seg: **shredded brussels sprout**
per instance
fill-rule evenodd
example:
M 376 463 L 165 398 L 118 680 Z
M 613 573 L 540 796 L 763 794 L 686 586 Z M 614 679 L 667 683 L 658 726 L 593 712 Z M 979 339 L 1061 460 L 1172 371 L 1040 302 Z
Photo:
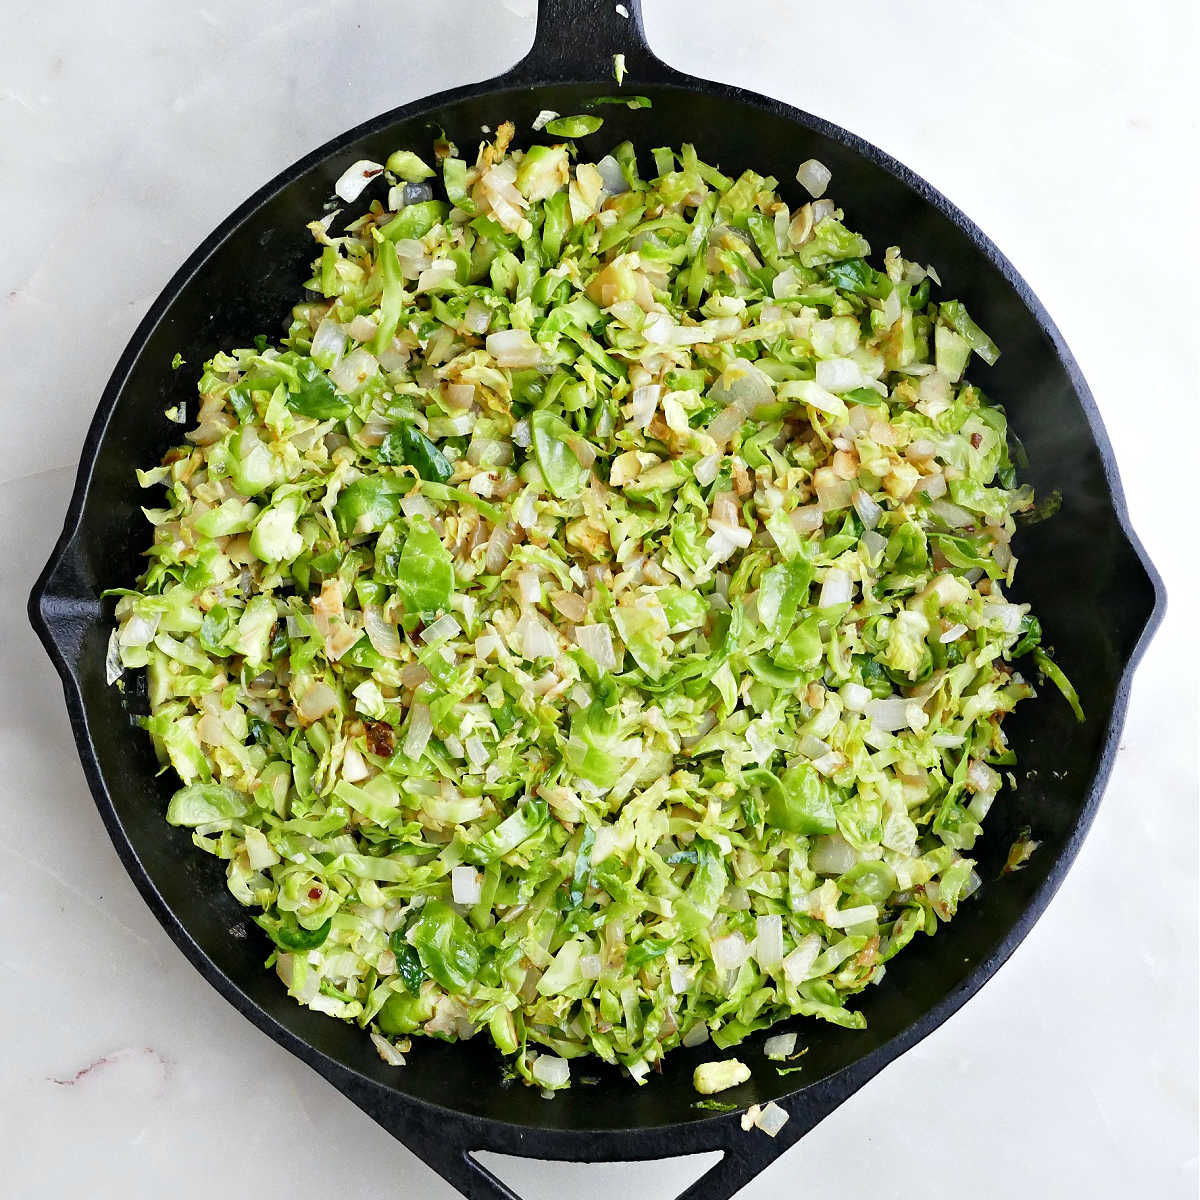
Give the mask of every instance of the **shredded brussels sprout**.
M 426 159 L 405 148 L 387 158 L 387 198 L 339 234 L 314 221 L 320 256 L 283 341 L 215 354 L 200 377 L 197 424 L 141 483 L 162 488 L 145 576 L 118 601 L 109 670 L 145 669 L 151 709 L 143 724 L 182 784 L 165 815 L 228 865 L 228 887 L 276 945 L 269 961 L 298 1002 L 370 1029 L 388 1062 L 401 1062 L 407 1035 L 490 1036 L 528 1082 L 550 1091 L 570 1084 L 570 1059 L 592 1053 L 642 1079 L 668 1049 L 710 1038 L 720 1050 L 797 1013 L 860 1029 L 864 1018 L 848 1004 L 918 932 L 933 934 L 978 884 L 969 853 L 1012 761 L 1000 719 L 1033 690 L 1009 661 L 1039 644 L 1029 606 L 1009 602 L 1014 515 L 1034 505 L 1010 463 L 1004 414 L 962 377 L 972 351 L 991 363 L 998 350 L 958 302 L 934 300 L 927 271 L 889 248 L 880 268 L 830 199 L 789 208 L 771 177 L 725 175 L 690 147 L 653 150 L 650 176 L 627 142 L 592 164 L 561 143 L 512 150 L 509 124 L 469 163 L 445 140 L 436 145 L 437 195 Z M 589 116 L 553 119 L 545 132 L 577 137 L 600 124 Z

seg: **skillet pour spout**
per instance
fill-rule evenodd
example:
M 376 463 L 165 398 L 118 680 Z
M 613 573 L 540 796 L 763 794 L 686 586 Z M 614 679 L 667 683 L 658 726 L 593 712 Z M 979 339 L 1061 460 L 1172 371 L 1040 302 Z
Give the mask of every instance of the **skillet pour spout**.
M 1098 807 L 1126 710 L 1133 668 L 1163 613 L 1163 587 L 1130 528 L 1111 448 L 1084 378 L 1050 318 L 1017 271 L 967 217 L 917 175 L 847 131 L 767 97 L 684 75 L 659 61 L 646 43 L 638 0 L 541 0 L 534 47 L 512 70 L 482 84 L 453 89 L 392 110 L 320 147 L 260 189 L 214 231 L 171 279 L 133 335 L 105 388 L 87 436 L 64 531 L 30 598 L 30 618 L 61 676 L 77 747 L 102 819 L 131 878 L 170 936 L 213 986 L 269 1036 L 305 1061 L 469 1198 L 519 1200 L 473 1156 L 476 1150 L 576 1161 L 638 1160 L 716 1150 L 724 1154 L 679 1200 L 726 1200 L 893 1059 L 935 1029 L 994 973 L 1033 926 L 1068 870 Z M 692 141 L 704 158 L 734 172 L 749 167 L 792 181 L 797 163 L 816 157 L 831 169 L 850 224 L 878 246 L 901 244 L 907 257 L 935 264 L 950 294 L 960 297 L 1005 350 L 999 362 L 976 376 L 1022 437 L 1030 465 L 1024 477 L 1042 493 L 1060 490 L 1063 506 L 1053 519 L 1021 530 L 1016 549 L 1022 561 L 1016 599 L 1033 602 L 1062 667 L 1077 686 L 1088 719 L 1080 725 L 1053 695 L 1022 707 L 1005 726 L 1025 773 L 989 817 L 977 868 L 984 883 L 944 936 L 912 946 L 859 1001 L 865 1031 L 791 1021 L 807 1049 L 802 1072 L 781 1076 L 763 1054 L 761 1033 L 738 1048 L 752 1078 L 720 1097 L 739 1107 L 775 1100 L 791 1118 L 776 1138 L 741 1129 L 737 1114 L 697 1109 L 691 1074 L 712 1048 L 678 1049 L 642 1087 L 599 1063 L 594 1086 L 577 1086 L 547 1102 L 531 1089 L 503 1086 L 499 1058 L 478 1039 L 457 1046 L 420 1038 L 403 1069 L 385 1066 L 361 1031 L 297 1005 L 262 967 L 266 943 L 226 889 L 217 860 L 196 854 L 187 833 L 162 820 L 170 789 L 143 734 L 130 724 L 131 699 L 105 683 L 105 654 L 112 612 L 103 590 L 128 585 L 139 573 L 143 530 L 133 466 L 157 461 L 179 433 L 160 413 L 189 396 L 189 380 L 169 367 L 176 351 L 194 364 L 262 329 L 277 329 L 303 288 L 313 251 L 306 225 L 350 163 L 429 143 L 438 129 L 463 146 L 478 142 L 481 127 L 511 119 L 524 137 L 541 109 L 571 114 L 598 95 L 616 94 L 613 55 L 625 55 L 625 90 L 651 99 L 651 109 L 605 106 L 605 133 L 613 143 L 629 138 L 640 150 Z M 1008 848 L 1027 825 L 1041 845 L 1023 871 L 1002 875 Z

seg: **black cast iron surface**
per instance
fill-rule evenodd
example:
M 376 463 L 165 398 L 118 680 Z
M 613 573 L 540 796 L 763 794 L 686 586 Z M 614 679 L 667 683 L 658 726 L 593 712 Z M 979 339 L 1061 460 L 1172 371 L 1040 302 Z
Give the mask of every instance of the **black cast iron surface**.
M 518 1198 L 470 1155 L 476 1149 L 569 1160 L 642 1159 L 719 1149 L 725 1156 L 679 1198 L 725 1200 L 893 1059 L 944 1021 L 998 969 L 1040 915 L 1073 860 L 1096 810 L 1115 753 L 1134 665 L 1162 615 L 1163 589 L 1128 523 L 1112 452 L 1085 381 L 1048 315 L 1012 266 L 970 221 L 921 178 L 848 132 L 766 97 L 681 75 L 657 60 L 646 46 L 636 0 L 623 19 L 608 0 L 542 0 L 533 50 L 515 69 L 487 83 L 448 91 L 386 113 L 320 148 L 258 191 L 214 232 L 171 280 L 135 332 L 103 394 L 87 438 L 62 536 L 30 597 L 30 617 L 61 676 L 82 765 L 106 826 L 132 879 L 166 930 L 202 974 L 259 1028 L 304 1060 L 470 1198 Z M 869 1028 L 856 1033 L 813 1022 L 792 1021 L 807 1049 L 802 1073 L 781 1077 L 762 1055 L 760 1034 L 737 1051 L 754 1071 L 749 1082 L 723 1096 L 740 1106 L 775 1099 L 792 1114 L 778 1139 L 741 1131 L 737 1116 L 697 1110 L 690 1075 L 706 1049 L 676 1050 L 643 1088 L 599 1066 L 600 1081 L 544 1101 L 531 1088 L 502 1086 L 498 1059 L 481 1038 L 458 1046 L 419 1039 L 404 1070 L 383 1065 L 363 1032 L 296 1005 L 261 964 L 269 948 L 224 886 L 219 863 L 195 851 L 187 831 L 169 828 L 161 817 L 171 788 L 104 671 L 110 609 L 99 594 L 136 578 L 146 534 L 132 466 L 155 463 L 179 433 L 160 413 L 194 394 L 193 374 L 169 369 L 176 350 L 192 365 L 259 332 L 275 333 L 301 290 L 314 249 L 304 224 L 321 210 L 342 170 L 359 157 L 380 160 L 398 146 L 426 147 L 439 128 L 466 149 L 505 118 L 526 132 L 540 109 L 573 112 L 594 95 L 614 92 L 611 55 L 626 55 L 626 90 L 652 97 L 652 110 L 605 107 L 604 146 L 629 137 L 640 150 L 692 140 L 704 158 L 735 174 L 747 165 L 790 181 L 799 162 L 814 156 L 833 169 L 836 198 L 877 249 L 898 241 L 909 258 L 936 264 L 950 295 L 961 297 L 1004 350 L 995 368 L 976 368 L 975 378 L 1008 412 L 1032 464 L 1025 476 L 1039 491 L 1062 490 L 1059 516 L 1021 533 L 1017 599 L 1031 601 L 1088 714 L 1081 726 L 1050 689 L 1005 724 L 1021 758 L 1019 785 L 992 809 L 978 855 L 984 885 L 942 936 L 916 942 L 859 1001 Z M 1027 824 L 1042 844 L 1024 871 L 1000 877 L 1008 846 Z M 793 183 L 784 190 L 792 204 L 801 198 Z

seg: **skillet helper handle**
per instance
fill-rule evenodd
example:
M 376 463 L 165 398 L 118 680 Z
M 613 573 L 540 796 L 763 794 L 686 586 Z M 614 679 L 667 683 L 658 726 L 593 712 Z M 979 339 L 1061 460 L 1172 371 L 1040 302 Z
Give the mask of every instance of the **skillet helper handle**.
M 100 620 L 100 602 L 93 598 L 98 590 L 84 556 L 81 532 L 77 529 L 60 540 L 31 592 L 28 603 L 28 614 L 33 626 L 60 670 L 76 677 L 82 656 L 84 642 L 89 630 Z
M 589 76 L 598 80 L 610 80 L 614 94 L 619 89 L 614 74 L 614 56 L 623 53 L 628 74 L 627 85 L 634 92 L 639 79 L 661 80 L 675 73 L 653 54 L 646 40 L 642 19 L 640 0 L 581 0 L 539 0 L 534 44 L 524 59 L 510 72 L 514 82 L 537 82 L 576 81 Z
M 843 1078 L 822 1082 L 780 1102 L 790 1117 L 774 1139 L 755 1128 L 742 1130 L 739 1114 L 683 1132 L 678 1140 L 667 1138 L 648 1143 L 642 1139 L 630 1147 L 629 1158 L 635 1160 L 722 1150 L 722 1158 L 678 1194 L 675 1200 L 730 1200 L 854 1092 L 863 1080 Z M 356 1095 L 353 1088 L 345 1093 L 469 1200 L 523 1200 L 474 1155 L 477 1150 L 488 1150 L 519 1157 L 561 1157 L 538 1146 L 536 1130 L 528 1146 L 521 1131 L 513 1130 L 513 1136 L 495 1139 L 470 1120 L 448 1113 L 437 1115 L 405 1108 L 401 1113 L 388 1101 Z

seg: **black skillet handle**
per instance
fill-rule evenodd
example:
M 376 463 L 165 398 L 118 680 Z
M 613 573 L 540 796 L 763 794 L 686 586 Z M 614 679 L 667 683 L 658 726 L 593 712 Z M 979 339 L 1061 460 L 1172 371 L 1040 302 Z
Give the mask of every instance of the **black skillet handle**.
M 77 529 L 61 537 L 29 596 L 28 613 L 31 623 L 61 674 L 75 677 L 82 654 L 83 643 L 88 631 L 100 618 L 100 602 L 94 599 L 98 591 L 82 552 L 80 533 Z
M 722 1150 L 722 1158 L 679 1194 L 676 1200 L 729 1200 L 850 1096 L 869 1077 L 870 1071 L 850 1070 L 779 1102 L 790 1118 L 774 1139 L 757 1129 L 742 1130 L 739 1114 L 667 1131 L 631 1131 L 614 1159 L 629 1161 Z M 372 1088 L 364 1090 L 359 1079 L 354 1085 L 339 1084 L 338 1088 L 469 1200 L 521 1200 L 520 1196 L 475 1157 L 475 1151 L 488 1150 L 511 1156 L 573 1160 L 580 1156 L 567 1150 L 556 1150 L 546 1130 L 526 1131 L 513 1127 L 497 1135 L 495 1126 L 481 1125 L 458 1114 L 445 1112 L 435 1115 L 407 1104 L 398 1105 L 394 1096 Z M 588 1162 L 604 1157 L 587 1154 Z
M 584 79 L 611 80 L 613 92 L 618 89 L 614 73 L 614 55 L 623 54 L 627 73 L 626 85 L 632 92 L 640 81 L 666 82 L 678 74 L 653 54 L 646 40 L 639 0 L 539 0 L 534 44 L 526 57 L 509 72 L 507 78 L 515 83 L 577 82 Z

